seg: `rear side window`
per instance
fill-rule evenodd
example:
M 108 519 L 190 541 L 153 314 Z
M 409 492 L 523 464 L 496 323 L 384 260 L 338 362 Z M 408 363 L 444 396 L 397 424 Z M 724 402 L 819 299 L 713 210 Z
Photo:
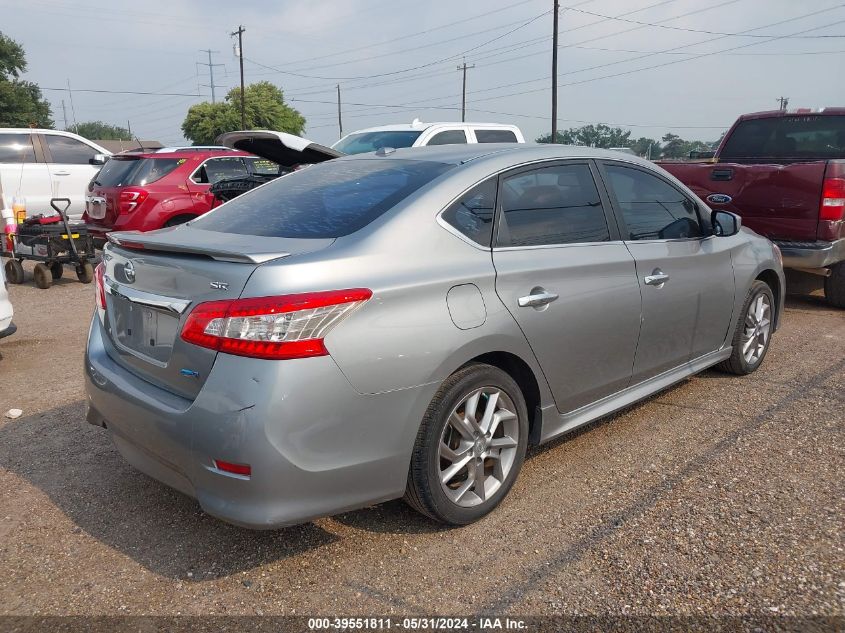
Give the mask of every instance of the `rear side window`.
M 284 176 L 246 193 L 192 222 L 192 226 L 205 230 L 248 235 L 295 238 L 331 238 L 345 236 L 360 229 L 454 166 L 442 163 L 422 161 L 364 159 L 360 160 L 335 160 L 311 166 Z
M 510 130 L 492 130 L 476 129 L 474 132 L 478 143 L 517 143 L 518 141 L 515 133 Z
M 584 164 L 551 166 L 517 174 L 504 179 L 501 192 L 502 223 L 498 233 L 498 246 L 521 246 L 565 244 L 608 241 L 610 237 L 603 207 L 590 168 Z
M 30 134 L 0 134 L 0 163 L 32 163 L 36 162 L 35 154 L 32 142 L 32 138 Z
M 494 178 L 475 186 L 463 195 L 443 212 L 442 218 L 461 233 L 480 245 L 487 247 L 491 244 L 493 221 L 495 210 L 496 186 L 496 179 Z
M 77 139 L 61 136 L 49 134 L 45 134 L 45 138 L 52 158 L 52 163 L 65 164 L 89 164 L 90 159 L 97 153 L 95 149 Z
M 740 122 L 728 138 L 720 155 L 720 159 L 749 159 L 830 158 L 845 158 L 845 115 L 799 115 L 746 120 Z
M 236 178 L 241 178 L 248 175 L 246 167 L 243 161 L 240 157 L 222 157 L 210 159 L 203 164 L 195 173 L 192 178 L 197 183 L 213 184 L 225 179 Z
M 171 159 L 147 158 L 135 159 L 113 158 L 109 159 L 95 178 L 95 184 L 106 187 L 112 187 L 150 184 L 164 177 L 186 161 L 186 159 Z
M 662 180 L 641 170 L 625 167 L 608 165 L 606 169 L 609 185 L 617 200 L 627 229 L 627 239 L 638 240 L 697 238 L 704 235 L 694 203 L 678 190 Z
M 461 144 L 467 144 L 467 139 L 464 130 L 447 130 L 435 134 L 426 144 L 430 146 L 438 145 Z

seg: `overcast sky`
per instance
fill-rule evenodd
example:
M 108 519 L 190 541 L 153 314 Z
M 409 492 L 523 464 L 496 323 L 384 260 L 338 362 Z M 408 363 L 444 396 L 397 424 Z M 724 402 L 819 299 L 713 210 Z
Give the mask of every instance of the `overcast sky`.
M 210 99 L 208 67 L 195 65 L 208 59 L 199 49 L 213 48 L 218 99 L 238 83 L 238 67 L 229 33 L 243 23 L 246 83 L 267 79 L 283 89 L 286 99 L 307 118 L 306 137 L 326 144 L 338 139 L 335 84 L 342 85 L 344 132 L 395 122 L 460 120 L 461 73 L 455 67 L 464 60 L 475 67 L 468 71 L 467 120 L 517 123 L 530 139 L 550 130 L 552 0 L 434 0 L 423 4 L 401 0 L 199 1 L 2 0 L 1 31 L 23 44 L 29 64 L 26 78 L 39 84 L 52 104 L 56 125 L 63 128 L 62 99 L 66 105 L 68 122 L 98 120 L 123 125 L 130 121 L 134 135 L 171 144 L 183 141 L 180 126 L 189 105 Z M 790 97 L 790 107 L 845 106 L 845 2 L 825 0 L 560 0 L 559 128 L 602 122 L 625 126 L 637 136 L 659 137 L 669 130 L 690 139 L 713 140 L 741 113 L 776 108 L 778 96 Z M 95 94 L 82 89 L 179 93 L 183 96 Z M 73 89 L 73 109 L 66 89 L 68 79 Z M 743 32 L 756 37 L 728 35 Z

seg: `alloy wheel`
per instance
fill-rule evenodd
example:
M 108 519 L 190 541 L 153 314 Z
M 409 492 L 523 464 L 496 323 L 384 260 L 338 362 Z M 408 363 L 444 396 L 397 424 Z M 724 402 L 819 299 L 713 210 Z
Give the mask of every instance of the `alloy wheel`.
M 745 319 L 742 341 L 742 352 L 745 360 L 750 366 L 758 363 L 765 352 L 769 340 L 771 329 L 771 319 L 772 313 L 770 300 L 766 294 L 760 293 L 749 305 Z

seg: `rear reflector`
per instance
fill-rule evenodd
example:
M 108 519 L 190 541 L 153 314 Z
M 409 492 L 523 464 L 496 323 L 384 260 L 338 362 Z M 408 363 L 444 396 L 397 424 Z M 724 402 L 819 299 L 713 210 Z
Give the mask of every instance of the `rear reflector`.
M 836 221 L 845 219 L 845 178 L 826 178 L 824 181 L 821 205 L 820 210 L 819 219 L 825 221 Z
M 189 343 L 230 354 L 258 358 L 280 360 L 328 355 L 323 339 L 339 323 L 373 295 L 370 289 L 353 289 L 200 303 L 189 315 L 181 332 L 181 338 Z
M 95 295 L 98 308 L 102 310 L 106 310 L 106 301 L 104 279 L 104 274 L 105 270 L 104 265 L 101 261 L 96 267 L 94 272 L 95 290 Z
M 219 470 L 230 473 L 248 477 L 251 477 L 251 465 L 237 464 L 219 460 L 214 460 L 215 467 Z

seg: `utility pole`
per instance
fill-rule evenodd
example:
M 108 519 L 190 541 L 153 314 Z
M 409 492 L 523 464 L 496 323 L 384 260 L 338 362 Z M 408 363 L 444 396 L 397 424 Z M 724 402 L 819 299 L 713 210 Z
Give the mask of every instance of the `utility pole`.
M 551 143 L 557 143 L 557 96 L 558 52 L 558 26 L 559 0 L 554 0 L 553 21 L 553 39 L 552 62 L 552 94 L 551 115 L 552 119 L 551 124 Z
M 200 49 L 200 52 L 206 52 L 208 56 L 208 62 L 197 62 L 198 65 L 203 65 L 208 66 L 210 77 L 210 84 L 206 85 L 210 87 L 212 103 L 216 103 L 216 98 L 213 68 L 216 66 L 226 66 L 221 63 L 216 64 L 212 63 L 212 53 L 219 53 L 219 51 L 208 49 Z
M 64 125 L 64 129 L 66 130 L 68 129 L 67 116 L 65 102 L 63 98 L 61 102 L 62 108 L 63 117 Z
M 131 125 L 130 121 L 128 119 L 127 122 L 127 129 L 130 139 L 132 138 Z
M 789 100 L 789 99 L 790 98 L 781 96 L 776 100 L 778 101 L 780 105 L 779 109 L 784 112 L 787 108 Z
M 70 82 L 68 77 L 67 82 L 68 90 L 70 101 L 73 120 L 74 124 L 75 132 L 78 133 L 78 126 L 75 113 L 75 110 L 72 93 Z
M 465 60 L 462 65 L 457 67 L 457 69 L 462 71 L 462 96 L 461 117 L 461 121 L 464 122 L 465 120 L 466 98 L 466 85 L 467 69 L 471 69 L 475 67 L 475 65 L 468 66 Z
M 341 93 L 340 86 L 341 85 L 337 84 L 337 110 L 338 116 L 339 134 L 339 138 L 343 136 L 342 118 L 341 107 Z
M 239 59 L 240 68 L 241 106 L 241 123 L 242 129 L 246 129 L 245 110 L 245 94 L 244 77 L 243 60 L 244 60 L 242 44 L 242 36 L 245 31 L 243 26 L 239 25 L 238 30 L 231 33 L 231 37 L 237 35 L 238 39 L 237 52 Z

